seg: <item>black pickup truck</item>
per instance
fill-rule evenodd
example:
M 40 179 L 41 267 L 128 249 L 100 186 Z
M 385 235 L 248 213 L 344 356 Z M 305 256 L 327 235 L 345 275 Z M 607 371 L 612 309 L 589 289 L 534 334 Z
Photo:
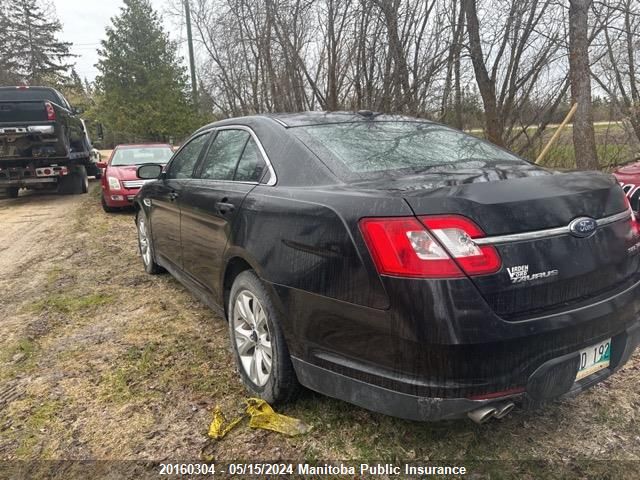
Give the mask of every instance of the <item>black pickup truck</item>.
M 98 175 L 99 171 L 91 156 L 92 147 L 83 122 L 78 115 L 78 111 L 72 107 L 62 94 L 53 88 L 19 86 L 21 87 L 0 87 L 0 196 L 18 197 L 19 188 L 36 189 L 56 188 L 60 194 L 77 194 L 86 193 L 88 188 L 88 175 Z

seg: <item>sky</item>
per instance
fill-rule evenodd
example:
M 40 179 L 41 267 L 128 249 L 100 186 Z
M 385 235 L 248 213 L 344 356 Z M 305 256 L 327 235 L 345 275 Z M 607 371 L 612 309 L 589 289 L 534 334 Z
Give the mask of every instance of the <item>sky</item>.
M 105 27 L 110 24 L 110 19 L 118 14 L 123 3 L 121 0 L 53 0 L 57 15 L 63 26 L 61 40 L 73 42 L 72 53 L 79 56 L 75 59 L 76 69 L 81 78 L 86 78 L 92 82 L 98 72 L 95 67 L 98 59 L 97 50 L 100 42 L 104 37 Z M 179 54 L 185 56 L 182 45 L 184 34 L 174 21 L 167 19 L 168 15 L 162 15 L 169 6 L 169 0 L 151 0 L 152 7 L 159 11 L 165 20 L 165 29 L 169 32 L 172 39 L 178 41 L 181 46 Z

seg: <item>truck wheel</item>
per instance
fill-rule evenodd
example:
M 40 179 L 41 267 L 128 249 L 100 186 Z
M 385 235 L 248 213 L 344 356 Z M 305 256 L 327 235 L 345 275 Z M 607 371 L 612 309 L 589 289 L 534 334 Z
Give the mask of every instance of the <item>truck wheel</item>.
M 232 349 L 242 381 L 251 395 L 259 397 L 270 403 L 283 403 L 295 398 L 300 388 L 290 357 L 281 327 L 277 310 L 268 291 L 262 282 L 253 271 L 247 270 L 238 275 L 233 284 L 230 295 L 228 311 L 229 329 Z
M 65 176 L 60 177 L 58 181 L 58 193 L 66 195 L 70 195 L 87 193 L 88 189 L 88 179 L 85 167 L 83 166 L 78 166 L 73 168 L 72 172 Z
M 80 168 L 80 173 L 82 184 L 82 193 L 84 194 L 88 193 L 89 185 L 88 175 L 85 167 L 83 166 L 81 167 Z

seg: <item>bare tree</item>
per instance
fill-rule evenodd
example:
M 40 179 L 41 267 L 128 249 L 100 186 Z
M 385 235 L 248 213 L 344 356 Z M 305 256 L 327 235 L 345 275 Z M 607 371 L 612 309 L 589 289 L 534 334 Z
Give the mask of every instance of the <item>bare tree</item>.
M 583 169 L 597 169 L 599 166 L 596 149 L 592 107 L 591 73 L 589 59 L 589 43 L 588 12 L 593 0 L 569 0 L 569 55 L 571 90 L 572 98 L 578 105 L 573 124 L 573 139 L 576 162 L 576 167 Z
M 638 57 L 640 50 L 640 3 L 636 0 L 621 0 L 617 2 L 606 4 L 604 16 L 607 20 L 603 25 L 601 34 L 605 51 L 595 68 L 593 78 L 596 82 L 607 94 L 612 103 L 616 106 L 628 121 L 632 128 L 637 141 L 640 140 L 640 100 L 638 68 Z
M 563 89 L 563 78 L 552 80 L 552 69 L 559 58 L 561 26 L 554 14 L 557 8 L 552 0 L 495 0 L 482 3 L 485 11 L 494 13 L 486 15 L 488 25 L 484 30 L 479 20 L 477 0 L 462 0 L 467 24 L 469 51 L 478 87 L 484 104 L 485 124 L 485 136 L 495 144 L 511 146 L 523 136 L 530 125 L 523 121 L 521 113 L 525 107 L 534 103 L 547 105 L 542 110 L 557 108 L 557 100 Z M 542 80 L 546 83 L 545 102 L 533 102 L 536 89 L 540 89 Z M 544 115 L 539 111 L 536 121 L 541 121 Z M 500 15 L 495 12 L 507 12 Z

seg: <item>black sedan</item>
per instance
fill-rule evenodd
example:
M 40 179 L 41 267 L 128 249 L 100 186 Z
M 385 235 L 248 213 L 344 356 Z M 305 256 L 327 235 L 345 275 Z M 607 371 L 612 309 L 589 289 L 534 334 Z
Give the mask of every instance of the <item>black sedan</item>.
M 373 410 L 409 419 L 432 420 L 469 416 L 477 422 L 506 415 L 515 404 L 535 405 L 561 396 L 575 394 L 605 379 L 625 363 L 640 340 L 640 240 L 638 226 L 621 189 L 612 176 L 594 172 L 559 173 L 545 170 L 473 136 L 424 120 L 360 112 L 267 115 L 223 120 L 198 130 L 173 157 L 167 168 L 148 164 L 138 169 L 139 178 L 158 180 L 145 185 L 135 200 L 140 249 L 147 273 L 157 273 L 165 269 L 187 286 L 194 294 L 228 319 L 231 342 L 243 382 L 251 393 L 274 403 L 291 399 L 302 386 Z

